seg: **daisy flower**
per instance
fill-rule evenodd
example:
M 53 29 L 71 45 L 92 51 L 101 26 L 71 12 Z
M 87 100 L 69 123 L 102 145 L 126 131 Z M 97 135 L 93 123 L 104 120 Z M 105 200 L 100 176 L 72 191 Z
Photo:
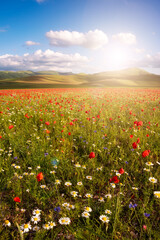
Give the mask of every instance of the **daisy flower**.
M 53 221 L 49 222 L 48 223 L 51 229 L 52 228 L 57 225 L 54 223 L 56 222 L 51 222 Z
M 117 186 L 113 183 L 110 183 L 111 187 L 114 188 Z
M 71 221 L 70 222 L 70 218 L 66 217 L 63 217 L 59 219 L 59 223 L 62 225 L 69 225 Z
M 92 198 L 94 196 L 92 194 L 88 193 L 84 195 L 88 198 Z
M 107 209 L 106 208 L 105 213 L 111 215 L 113 213 L 109 210 Z
M 82 217 L 89 218 L 90 215 L 89 212 L 85 211 L 82 213 Z
M 111 194 L 107 194 L 106 193 L 105 198 L 112 198 L 112 195 Z
M 69 203 L 63 203 L 62 206 L 65 207 L 69 207 Z
M 42 189 L 46 188 L 46 185 L 42 185 L 40 186 Z
M 55 182 L 56 185 L 60 184 L 62 182 L 60 180 L 56 179 Z
M 9 220 L 5 220 L 4 224 L 3 224 L 6 228 L 6 226 L 10 227 L 11 225 L 10 221 Z
M 77 182 L 78 187 L 79 186 L 82 186 L 84 184 L 81 182 Z
M 150 176 L 149 181 L 153 183 L 157 183 L 157 179 L 153 178 L 155 177 L 151 177 Z
M 101 197 L 97 200 L 100 202 L 104 202 L 104 198 L 102 197 Z
M 152 166 L 155 165 L 151 162 L 146 162 L 145 164 L 148 166 Z
M 160 198 L 160 191 L 154 191 L 154 195 L 155 197 Z
M 89 207 L 84 207 L 85 212 L 92 212 L 92 209 Z
M 32 228 L 31 227 L 30 223 L 25 223 L 27 224 L 22 224 L 24 225 L 20 226 L 20 229 L 24 232 L 22 233 L 30 232 L 28 231 Z
M 87 179 L 92 180 L 92 176 L 86 176 Z
M 40 209 L 36 209 L 34 210 L 33 210 L 32 214 L 38 216 L 41 214 L 41 210 Z
M 74 167 L 80 168 L 82 166 L 78 163 L 74 165 L 76 166 Z
M 151 171 L 149 170 L 151 169 L 144 168 L 143 170 L 147 172 Z
M 47 230 L 51 229 L 50 228 L 50 226 L 47 222 L 46 224 L 43 224 L 43 228 Z
M 37 231 L 41 228 L 38 226 L 34 226 L 33 229 L 33 231 Z
M 65 186 L 71 186 L 73 184 L 70 182 L 65 182 Z
M 35 215 L 37 216 L 32 216 L 31 221 L 35 224 L 36 224 L 41 220 L 39 216 L 40 215 Z
M 105 215 L 101 215 L 99 218 L 102 222 L 107 223 L 109 222 L 109 218 Z
M 73 197 L 76 197 L 78 194 L 78 192 L 74 191 L 72 191 L 70 192 Z

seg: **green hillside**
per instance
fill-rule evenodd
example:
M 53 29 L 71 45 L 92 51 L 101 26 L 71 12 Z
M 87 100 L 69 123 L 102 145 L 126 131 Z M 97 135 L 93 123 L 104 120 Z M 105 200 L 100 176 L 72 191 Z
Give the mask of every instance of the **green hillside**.
M 75 87 L 160 87 L 160 75 L 151 74 L 144 70 L 135 68 L 130 68 L 132 69 L 128 69 L 117 71 L 112 71 L 104 72 L 93 74 L 72 74 L 67 75 L 67 73 L 61 73 L 50 71 L 30 72 L 32 71 L 10 72 L 0 72 L 0 89 L 5 89 L 28 88 L 59 88 L 70 87 L 68 88 Z

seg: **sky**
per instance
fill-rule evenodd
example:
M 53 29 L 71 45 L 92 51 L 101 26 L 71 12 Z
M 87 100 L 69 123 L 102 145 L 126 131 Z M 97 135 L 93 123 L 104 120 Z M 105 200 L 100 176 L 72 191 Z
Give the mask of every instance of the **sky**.
M 13 71 L 25 70 L 40 71 L 46 71 L 50 70 L 62 72 L 87 73 L 92 73 L 130 68 L 141 68 L 160 75 L 160 0 L 4 0 L 0 0 L 0 70 Z

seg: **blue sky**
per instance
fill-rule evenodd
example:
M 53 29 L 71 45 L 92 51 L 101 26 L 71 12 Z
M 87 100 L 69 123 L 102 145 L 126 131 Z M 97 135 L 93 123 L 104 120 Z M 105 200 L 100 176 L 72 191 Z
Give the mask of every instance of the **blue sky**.
M 131 67 L 139 67 L 155 73 L 160 74 L 160 29 L 159 25 L 160 21 L 160 0 L 6 0 L 0 2 L 0 70 L 34 70 L 32 71 L 47 70 L 81 72 L 91 73 L 95 72 L 112 70 Z

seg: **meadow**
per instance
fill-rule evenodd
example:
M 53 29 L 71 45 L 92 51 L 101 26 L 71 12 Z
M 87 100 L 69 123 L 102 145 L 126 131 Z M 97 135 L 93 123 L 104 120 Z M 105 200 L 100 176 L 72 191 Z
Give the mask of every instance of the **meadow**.
M 156 240 L 160 239 L 160 218 L 159 214 L 160 206 L 160 181 L 159 177 L 160 153 L 160 89 L 142 88 L 94 88 L 64 89 L 36 89 L 0 90 L 0 217 L 0 239 L 4 240 L 11 239 L 45 240 L 54 239 L 105 240 L 120 239 L 124 240 L 135 239 L 143 239 Z

